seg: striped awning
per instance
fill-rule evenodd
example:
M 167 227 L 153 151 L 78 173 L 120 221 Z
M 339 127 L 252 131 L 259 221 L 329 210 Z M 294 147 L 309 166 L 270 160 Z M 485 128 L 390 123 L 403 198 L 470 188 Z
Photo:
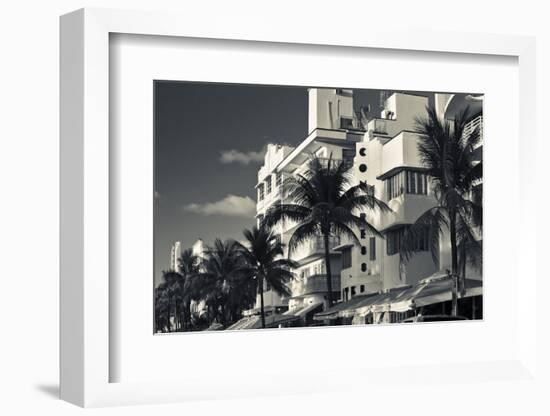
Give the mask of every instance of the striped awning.
M 447 274 L 437 273 L 413 286 L 404 286 L 381 292 L 356 296 L 348 301 L 338 303 L 331 308 L 314 316 L 314 320 L 323 320 L 341 318 L 348 318 L 356 316 L 364 316 L 374 312 L 403 312 L 423 306 L 452 300 L 452 279 Z M 465 292 L 462 297 L 469 297 L 482 295 L 482 280 L 466 279 L 465 284 Z

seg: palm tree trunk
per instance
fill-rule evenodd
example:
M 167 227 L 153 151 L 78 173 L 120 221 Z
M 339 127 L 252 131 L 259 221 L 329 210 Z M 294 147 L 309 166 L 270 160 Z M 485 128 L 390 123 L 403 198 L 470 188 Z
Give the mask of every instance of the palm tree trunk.
M 167 322 L 168 332 L 171 332 L 171 322 L 170 317 L 171 319 L 172 303 L 172 298 L 170 295 L 168 303 L 167 316 Z
M 264 328 L 266 327 L 265 320 L 264 301 L 263 281 L 263 279 L 259 282 L 260 298 L 261 318 L 262 328 Z
M 327 309 L 332 306 L 332 278 L 330 261 L 329 244 L 329 236 L 327 232 L 323 236 L 324 240 L 325 252 L 326 279 L 327 285 Z
M 458 315 L 458 251 L 457 243 L 456 226 L 456 213 L 451 209 L 450 216 L 450 228 L 451 250 L 451 259 L 452 261 L 451 265 L 452 289 L 452 309 L 451 313 L 454 317 Z
M 461 254 L 462 258 L 461 271 L 459 282 L 459 292 L 461 297 L 464 297 L 465 293 L 466 267 L 467 269 L 467 249 L 465 244 L 462 244 Z

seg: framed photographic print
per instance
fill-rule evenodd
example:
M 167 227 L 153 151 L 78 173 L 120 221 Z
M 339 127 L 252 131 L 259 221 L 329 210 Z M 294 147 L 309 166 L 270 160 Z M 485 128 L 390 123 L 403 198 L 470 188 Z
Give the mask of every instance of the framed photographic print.
M 329 38 L 319 27 L 306 35 L 297 28 L 281 32 L 276 25 L 244 26 L 246 35 L 234 35 L 230 25 L 203 26 L 184 15 L 87 9 L 61 17 L 61 248 L 61 398 L 85 407 L 260 395 L 370 391 L 385 394 L 389 386 L 406 396 L 414 388 L 442 389 L 447 382 L 463 383 L 463 392 L 482 382 L 531 380 L 535 384 L 536 323 L 528 316 L 535 302 L 536 268 L 528 242 L 535 240 L 535 217 L 523 214 L 532 197 L 527 173 L 533 162 L 534 112 L 527 110 L 535 92 L 533 39 L 501 35 L 407 32 L 391 27 L 348 28 Z M 519 219 L 518 231 L 512 235 L 501 224 L 508 215 Z M 503 261 L 502 252 L 515 251 Z
M 155 161 L 154 199 L 155 333 L 309 327 L 336 325 L 425 322 L 482 319 L 482 214 L 483 94 L 426 92 L 154 81 Z M 456 175 L 456 179 L 447 179 L 448 171 Z M 448 199 L 456 191 L 458 199 Z

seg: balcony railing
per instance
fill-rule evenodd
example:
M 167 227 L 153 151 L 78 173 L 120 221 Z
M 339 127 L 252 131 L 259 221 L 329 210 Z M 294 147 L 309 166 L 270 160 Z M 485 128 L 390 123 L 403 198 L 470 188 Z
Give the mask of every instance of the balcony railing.
M 464 127 L 463 132 L 463 136 L 466 137 L 470 136 L 476 129 L 478 129 L 481 140 L 483 137 L 483 116 L 479 115 L 468 122 Z
M 293 297 L 306 295 L 314 293 L 320 293 L 327 292 L 327 283 L 326 274 L 317 274 L 306 277 L 297 279 L 291 282 L 291 296 Z M 340 292 L 340 275 L 332 275 L 332 292 Z
M 299 260 L 315 255 L 319 255 L 324 254 L 325 248 L 324 241 L 322 237 L 311 239 L 306 242 L 302 244 L 296 252 L 296 256 L 295 260 Z M 336 246 L 340 245 L 340 236 L 333 236 L 329 238 L 329 250 L 331 250 Z
M 373 119 L 369 121 L 368 126 L 368 130 L 373 130 L 371 131 L 375 134 L 386 134 L 388 133 L 387 124 L 387 120 L 383 119 Z

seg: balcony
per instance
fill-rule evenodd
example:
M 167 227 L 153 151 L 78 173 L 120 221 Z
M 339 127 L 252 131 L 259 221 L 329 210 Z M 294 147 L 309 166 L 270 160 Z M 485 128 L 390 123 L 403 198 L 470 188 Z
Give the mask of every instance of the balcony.
M 324 255 L 325 250 L 324 241 L 322 237 L 317 237 L 306 242 L 299 246 L 292 257 L 295 261 L 299 261 L 313 256 L 317 256 Z M 332 251 L 332 249 L 340 244 L 340 236 L 329 237 L 329 250 Z
M 388 126 L 393 120 L 374 118 L 369 121 L 367 125 L 367 130 L 370 136 L 372 134 L 377 135 L 389 135 L 389 130 Z
M 317 274 L 302 278 L 292 281 L 290 286 L 291 290 L 291 296 L 295 297 L 307 295 L 315 293 L 323 293 L 327 292 L 326 274 Z M 339 274 L 337 275 L 332 275 L 332 292 L 340 292 L 340 278 Z
M 476 117 L 475 117 L 468 122 L 464 127 L 463 131 L 463 135 L 464 137 L 468 137 L 477 129 L 478 129 L 481 140 L 476 144 L 475 149 L 479 148 L 482 145 L 483 141 L 483 117 L 484 116 L 480 115 Z

